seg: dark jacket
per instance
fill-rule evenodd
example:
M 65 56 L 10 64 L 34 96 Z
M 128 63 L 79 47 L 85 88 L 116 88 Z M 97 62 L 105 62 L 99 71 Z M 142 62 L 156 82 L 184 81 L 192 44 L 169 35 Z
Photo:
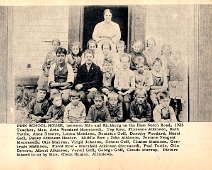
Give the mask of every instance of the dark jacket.
M 98 66 L 95 64 L 93 62 L 89 70 L 90 71 L 87 71 L 86 64 L 81 65 L 78 69 L 77 76 L 76 75 L 75 85 L 79 84 L 83 84 L 83 91 L 87 91 L 88 89 L 93 88 L 93 87 L 98 89 L 99 91 L 102 86 L 102 84 L 103 76 L 99 66 Z
M 149 103 L 145 100 L 142 105 L 139 106 L 137 102 L 135 101 L 132 102 L 130 108 L 130 117 L 132 120 L 132 117 L 140 119 L 142 118 L 146 118 L 148 120 L 146 121 L 151 121 L 152 117 L 151 111 L 151 107 Z M 138 108 L 141 107 L 141 109 Z
M 114 118 L 116 122 L 121 122 L 123 119 L 123 113 L 122 104 L 120 103 L 118 103 L 118 105 L 114 107 L 112 107 L 108 102 L 107 107 L 108 108 L 111 118 L 113 119 Z
M 86 121 L 87 123 L 96 122 L 109 122 L 111 121 L 111 117 L 109 112 L 105 105 L 101 106 L 103 107 L 98 109 L 98 107 L 97 109 L 95 105 L 92 105 L 89 110 L 88 113 L 87 118 L 86 116 Z

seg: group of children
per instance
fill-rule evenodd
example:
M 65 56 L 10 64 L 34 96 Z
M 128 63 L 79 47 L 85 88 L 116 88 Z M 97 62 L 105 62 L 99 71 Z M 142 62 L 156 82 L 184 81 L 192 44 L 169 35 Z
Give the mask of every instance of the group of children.
M 69 102 L 63 102 L 62 94 L 60 90 L 49 90 L 48 81 L 50 67 L 56 62 L 57 54 L 61 44 L 59 40 L 52 40 L 53 50 L 47 54 L 43 67 L 43 73 L 39 81 L 43 80 L 43 84 L 47 83 L 47 87 L 38 85 L 36 99 L 32 100 L 29 106 L 29 117 L 32 122 L 59 122 L 70 123 L 85 122 L 89 123 L 94 122 L 147 122 L 176 121 L 180 121 L 179 116 L 185 99 L 181 91 L 184 84 L 184 74 L 182 67 L 182 60 L 180 51 L 172 53 L 170 45 L 163 45 L 159 54 L 156 49 L 156 43 L 153 38 L 149 38 L 146 42 L 146 47 L 142 41 L 137 41 L 132 44 L 131 53 L 125 53 L 126 47 L 125 42 L 120 40 L 116 45 L 116 51 L 112 51 L 110 43 L 106 42 L 102 44 L 102 48 L 98 50 L 96 41 L 92 39 L 88 41 L 87 50 L 83 53 L 79 42 L 75 42 L 71 44 L 70 51 L 65 60 L 72 66 L 74 77 L 73 85 L 69 89 L 68 96 Z M 98 72 L 99 83 L 97 89 L 89 85 L 89 93 L 85 92 L 86 96 L 82 97 L 83 85 L 87 83 L 79 83 L 79 79 L 80 75 L 84 75 L 81 70 L 85 67 L 89 65 L 90 62 L 102 71 Z M 88 59 L 88 53 L 92 52 L 92 57 Z M 85 98 L 87 99 L 85 103 Z

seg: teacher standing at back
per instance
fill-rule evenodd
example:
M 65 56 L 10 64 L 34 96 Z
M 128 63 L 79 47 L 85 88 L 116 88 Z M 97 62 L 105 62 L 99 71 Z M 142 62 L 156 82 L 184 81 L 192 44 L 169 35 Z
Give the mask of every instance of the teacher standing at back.
M 120 28 L 118 24 L 112 21 L 112 13 L 110 9 L 105 9 L 104 12 L 104 21 L 101 22 L 96 25 L 94 29 L 93 34 L 92 36 L 94 40 L 96 40 L 98 44 L 98 45 L 99 50 L 104 42 L 109 42 L 111 45 L 113 51 L 115 51 L 116 44 L 121 38 L 121 33 Z

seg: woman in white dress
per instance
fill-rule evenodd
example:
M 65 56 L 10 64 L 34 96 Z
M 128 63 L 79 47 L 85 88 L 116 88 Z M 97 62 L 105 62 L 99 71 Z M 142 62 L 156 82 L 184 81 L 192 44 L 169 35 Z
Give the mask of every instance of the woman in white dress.
M 110 9 L 105 9 L 104 12 L 104 21 L 101 22 L 96 25 L 94 29 L 92 37 L 98 44 L 98 48 L 101 48 L 102 45 L 105 41 L 110 43 L 112 48 L 112 51 L 115 51 L 116 44 L 121 38 L 121 33 L 120 28 L 118 24 L 112 21 L 112 13 Z

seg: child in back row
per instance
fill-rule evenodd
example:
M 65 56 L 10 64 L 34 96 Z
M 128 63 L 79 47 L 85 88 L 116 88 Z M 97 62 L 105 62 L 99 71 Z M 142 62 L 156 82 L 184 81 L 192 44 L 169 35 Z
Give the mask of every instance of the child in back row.
M 49 72 L 50 68 L 53 64 L 54 63 L 56 62 L 56 53 L 59 48 L 61 44 L 60 40 L 58 39 L 53 39 L 51 43 L 52 43 L 52 50 L 49 52 L 47 54 L 43 63 L 42 68 L 42 73 L 39 78 L 38 83 L 39 86 L 45 86 L 46 89 L 49 93 L 48 82 Z
M 156 47 L 156 43 L 154 38 L 150 38 L 146 40 L 146 48 L 143 53 L 145 56 L 147 60 L 147 64 L 151 67 L 152 67 L 154 61 L 157 55 Z
M 71 54 L 67 55 L 67 60 L 70 65 L 72 65 L 72 67 L 74 72 L 75 78 L 78 70 L 78 68 L 81 64 L 81 59 L 82 61 L 81 57 L 82 55 L 80 42 L 73 42 L 75 43 L 71 43 L 70 49 L 70 53 Z
M 93 61 L 96 65 L 96 60 L 98 52 L 97 48 L 97 44 L 95 40 L 91 39 L 87 42 L 87 49 L 92 50 L 93 51 L 94 61 Z M 81 64 L 82 66 L 86 61 L 85 57 L 85 53 L 83 53 L 81 59 L 82 57 Z
M 166 74 L 161 70 L 162 68 L 162 60 L 161 62 L 160 58 L 156 58 L 154 62 L 153 61 L 152 74 L 151 82 L 150 85 L 151 83 L 150 90 L 150 98 L 152 102 L 154 108 L 157 104 L 158 106 L 158 94 L 161 92 L 166 91 L 168 87 L 167 78 Z
M 66 106 L 64 116 L 64 120 L 63 118 L 64 123 L 83 123 L 85 122 L 86 114 L 86 109 L 84 105 L 80 100 L 80 95 L 77 91 L 73 90 L 70 93 L 70 100 L 71 102 Z
M 144 43 L 141 41 L 135 41 L 132 45 L 132 52 L 130 53 L 131 57 L 130 69 L 132 70 L 136 70 L 136 66 L 139 61 L 140 63 L 140 59 L 143 58 L 144 58 L 144 64 L 147 65 L 146 57 L 145 57 L 143 53 L 144 47 Z
M 125 52 L 126 46 L 124 41 L 120 40 L 121 41 L 117 42 L 116 47 L 116 52 L 113 57 L 114 57 L 114 71 L 117 72 L 121 67 L 120 62 L 121 64 L 120 60 L 123 55 L 123 54 L 127 54 Z M 131 58 L 130 59 L 131 61 Z

